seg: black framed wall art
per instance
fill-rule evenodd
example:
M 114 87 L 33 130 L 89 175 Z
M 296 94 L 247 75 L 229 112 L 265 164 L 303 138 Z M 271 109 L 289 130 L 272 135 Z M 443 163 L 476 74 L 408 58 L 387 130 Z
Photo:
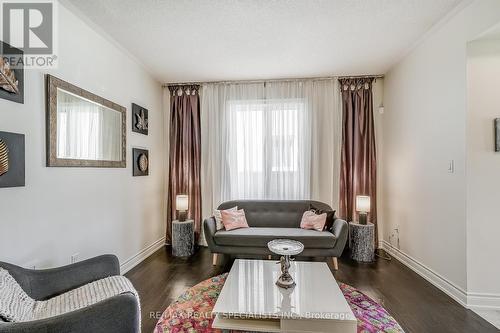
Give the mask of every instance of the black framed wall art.
M 145 149 L 133 148 L 132 157 L 133 155 L 133 176 L 148 176 L 149 174 L 149 151 Z
M 5 132 L 0 132 L 0 188 L 11 187 L 18 187 L 25 186 L 25 136 L 21 134 Z
M 132 131 L 135 132 L 146 135 L 148 135 L 148 128 L 149 124 L 148 111 L 147 109 L 136 104 L 132 103 Z
M 0 41 L 0 98 L 23 104 L 24 102 L 24 66 L 23 51 L 13 47 L 4 42 Z

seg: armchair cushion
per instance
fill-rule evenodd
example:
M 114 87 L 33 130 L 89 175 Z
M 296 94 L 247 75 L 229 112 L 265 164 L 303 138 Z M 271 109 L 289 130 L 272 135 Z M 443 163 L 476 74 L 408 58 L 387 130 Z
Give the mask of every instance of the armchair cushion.
M 10 274 L 4 269 L 0 269 L 0 315 L 8 321 L 15 322 L 23 322 L 54 317 L 89 307 L 95 304 L 115 296 L 128 293 L 134 295 L 138 300 L 138 295 L 136 291 L 129 280 L 122 276 L 113 276 L 95 281 L 45 301 L 37 301 L 28 296 Z
M 130 293 L 126 293 L 105 300 L 88 307 L 62 315 L 43 319 L 26 322 L 10 323 L 0 321 L 0 332 L 5 333 L 46 333 L 50 332 L 65 333 L 140 333 L 140 310 L 138 301 L 136 297 Z
M 129 280 L 123 276 L 113 276 L 107 278 L 98 280 L 45 301 L 38 301 L 35 306 L 35 319 L 42 319 L 56 316 L 85 308 L 112 297 L 123 294 L 132 294 L 138 299 L 139 297 L 137 292 Z
M 6 321 L 15 322 L 22 321 L 26 318 L 29 318 L 33 311 L 36 301 L 27 295 L 21 287 L 9 273 L 4 269 L 0 267 L 0 317 Z

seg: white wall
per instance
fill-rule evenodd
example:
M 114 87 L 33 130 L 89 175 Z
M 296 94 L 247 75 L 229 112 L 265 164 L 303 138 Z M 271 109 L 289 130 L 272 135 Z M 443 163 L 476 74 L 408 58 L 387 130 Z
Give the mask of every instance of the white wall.
M 500 301 L 500 266 L 495 258 L 500 254 L 500 242 L 498 238 L 500 231 L 498 207 L 500 203 L 500 153 L 494 151 L 494 137 L 493 122 L 495 118 L 500 118 L 500 39 L 494 40 L 481 40 L 470 43 L 468 49 L 468 66 L 467 71 L 468 93 L 467 140 L 467 256 L 468 265 L 467 270 L 468 291 L 472 293 L 496 294 Z
M 93 30 L 70 11 L 59 5 L 59 67 L 49 73 L 126 107 L 127 111 L 127 168 L 119 169 L 75 168 L 45 168 L 45 108 L 43 71 L 29 70 L 25 72 L 25 101 L 23 105 L 0 99 L 0 130 L 26 134 L 26 187 L 0 189 L 0 260 L 28 266 L 36 264 L 39 268 L 69 264 L 71 254 L 78 253 L 82 259 L 105 253 L 116 253 L 122 263 L 131 258 L 152 244 L 162 245 L 164 233 L 164 159 L 162 97 L 161 85 L 125 53 Z M 150 177 L 132 177 L 131 162 L 131 147 L 145 147 L 150 149 Z M 130 108 L 132 102 L 148 108 L 150 124 L 149 137 L 131 132 Z M 129 268 L 135 261 L 131 260 L 125 268 Z
M 474 2 L 447 20 L 401 61 L 388 72 L 385 78 L 385 113 L 383 117 L 383 140 L 384 162 L 381 172 L 384 200 L 380 208 L 384 219 L 384 240 L 396 246 L 396 237 L 391 237 L 395 227 L 399 228 L 400 250 L 412 260 L 418 270 L 432 272 L 432 278 L 441 283 L 464 299 L 467 288 L 466 183 L 466 43 L 500 20 L 500 0 L 482 0 Z M 448 173 L 448 160 L 455 160 L 455 173 Z
M 384 200 L 383 193 L 383 181 L 380 170 L 382 170 L 384 161 L 383 152 L 383 126 L 382 128 L 383 114 L 380 113 L 380 106 L 383 106 L 384 88 L 384 78 L 375 79 L 372 89 L 373 93 L 373 104 L 375 129 L 376 145 L 377 167 L 377 207 L 381 206 Z M 379 241 L 383 239 L 384 231 L 383 232 L 384 224 L 380 222 L 384 220 L 383 211 L 377 211 L 377 221 L 378 237 Z

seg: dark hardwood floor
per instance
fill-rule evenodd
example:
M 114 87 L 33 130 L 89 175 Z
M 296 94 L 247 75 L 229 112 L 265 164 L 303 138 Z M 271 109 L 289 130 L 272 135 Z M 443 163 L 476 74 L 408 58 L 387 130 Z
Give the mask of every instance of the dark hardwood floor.
M 374 264 L 358 264 L 344 255 L 339 262 L 341 268 L 333 274 L 337 280 L 354 286 L 382 304 L 401 325 L 406 332 L 434 332 L 439 333 L 452 332 L 475 333 L 500 332 L 496 328 L 471 311 L 464 308 L 442 292 L 396 260 L 388 261 L 379 258 Z M 229 271 L 234 258 L 222 257 L 218 266 L 212 266 L 211 253 L 207 248 L 200 248 L 195 255 L 187 259 L 176 258 L 171 256 L 169 248 L 162 248 L 126 274 L 137 289 L 141 298 L 143 333 L 152 332 L 157 320 L 166 307 L 188 288 L 210 277 Z M 298 260 L 308 260 L 308 258 L 298 258 Z M 329 267 L 334 271 L 330 260 Z

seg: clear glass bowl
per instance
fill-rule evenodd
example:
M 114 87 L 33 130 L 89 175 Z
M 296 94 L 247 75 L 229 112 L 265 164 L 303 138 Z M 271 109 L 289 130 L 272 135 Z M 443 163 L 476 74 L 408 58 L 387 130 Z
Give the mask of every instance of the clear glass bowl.
M 304 245 L 300 242 L 294 240 L 284 239 L 276 239 L 268 242 L 268 247 L 270 251 L 278 255 L 291 256 L 300 254 L 304 249 Z

